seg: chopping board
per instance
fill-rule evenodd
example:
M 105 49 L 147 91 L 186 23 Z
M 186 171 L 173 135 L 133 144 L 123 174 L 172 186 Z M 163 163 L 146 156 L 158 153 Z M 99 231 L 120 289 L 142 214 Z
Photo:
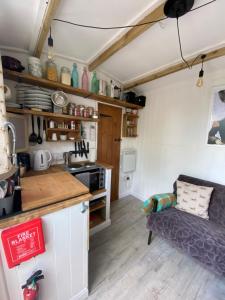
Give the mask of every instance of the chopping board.
M 26 211 L 37 208 L 69 199 L 88 193 L 89 189 L 73 176 L 66 172 L 57 172 L 59 173 L 54 173 L 29 177 L 21 178 L 22 196 L 22 211 Z

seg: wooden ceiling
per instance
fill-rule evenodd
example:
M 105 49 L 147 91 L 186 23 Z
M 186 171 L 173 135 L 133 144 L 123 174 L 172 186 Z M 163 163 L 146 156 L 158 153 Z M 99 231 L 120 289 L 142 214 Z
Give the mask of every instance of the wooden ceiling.
M 2 17 L 0 21 L 0 48 L 7 49 L 7 48 L 26 51 L 31 54 L 28 37 L 30 34 L 30 39 L 36 37 L 36 41 L 33 53 L 37 56 L 41 56 L 42 50 L 46 50 L 50 24 L 53 28 L 54 48 L 56 55 L 87 64 L 90 70 L 96 69 L 104 72 L 124 84 L 126 88 L 132 88 L 186 68 L 186 66 L 180 59 L 175 22 L 171 19 L 166 20 L 159 24 L 148 24 L 126 30 L 105 31 L 80 28 L 52 21 L 54 17 L 85 24 L 101 26 L 110 26 L 142 23 L 162 18 L 164 16 L 163 12 L 164 0 L 115 0 L 106 4 L 104 0 L 55 0 L 49 1 L 46 7 L 46 0 L 34 0 L 35 8 L 28 5 L 28 0 L 21 0 L 19 5 L 13 0 L 2 0 L 0 6 Z M 224 47 L 225 43 L 225 20 L 224 16 L 225 6 L 225 1 L 218 0 L 210 5 L 188 14 L 181 18 L 181 33 L 183 49 L 185 58 L 191 60 L 198 54 L 207 53 L 206 61 L 225 55 Z M 208 0 L 195 0 L 195 7 L 206 3 Z M 38 28 L 36 36 L 34 33 L 35 24 Z M 41 15 L 41 22 L 37 22 L 38 15 Z M 6 26 L 11 29 L 7 34 Z M 194 64 L 201 63 L 198 59 Z M 42 14 L 39 13 L 42 6 Z M 39 12 L 37 9 L 39 4 Z

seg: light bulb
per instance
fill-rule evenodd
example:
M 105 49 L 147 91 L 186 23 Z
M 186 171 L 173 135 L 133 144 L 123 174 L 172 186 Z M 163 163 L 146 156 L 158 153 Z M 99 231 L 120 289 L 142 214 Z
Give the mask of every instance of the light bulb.
M 196 83 L 197 88 L 198 87 L 202 87 L 203 85 L 203 78 L 201 78 L 199 77 Z
M 202 68 L 199 73 L 199 77 L 196 83 L 197 88 L 198 87 L 202 87 L 203 85 L 203 78 L 204 72 Z

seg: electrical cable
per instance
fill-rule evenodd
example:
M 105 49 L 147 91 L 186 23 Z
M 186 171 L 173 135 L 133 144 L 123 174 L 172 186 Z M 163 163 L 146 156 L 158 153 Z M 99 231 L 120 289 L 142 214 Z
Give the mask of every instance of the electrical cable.
M 53 19 L 53 21 L 56 21 L 72 25 L 79 27 L 95 29 L 105 30 L 120 29 L 131 28 L 145 25 L 152 24 L 168 19 L 168 17 L 164 17 L 164 18 L 159 19 L 142 23 L 138 24 L 130 25 L 120 26 L 104 27 L 88 25 L 81 24 L 75 23 L 68 21 L 56 18 Z
M 178 17 L 176 18 L 177 22 L 176 21 L 177 27 L 178 39 L 179 43 L 180 53 L 182 59 L 189 69 L 191 69 L 191 67 L 185 58 L 184 58 L 182 49 L 181 40 L 179 26 L 179 19 Z
M 96 26 L 81 24 L 72 22 L 57 18 L 54 18 L 53 21 L 55 21 L 79 27 L 93 29 L 107 30 L 120 29 L 133 28 L 141 26 L 148 25 L 160 22 L 161 21 L 163 21 L 169 18 L 170 17 L 164 17 L 159 19 L 151 21 L 136 24 L 121 26 L 114 26 L 108 27 Z M 183 54 L 181 39 L 179 25 L 179 19 L 177 16 L 177 29 L 179 45 L 180 50 L 180 54 L 182 59 L 190 70 L 198 58 L 203 56 L 203 54 L 199 54 L 198 56 L 194 58 L 193 62 L 190 65 L 188 62 L 184 57 Z M 211 0 L 211 1 L 196 7 L 190 10 L 190 12 L 197 10 L 201 8 L 209 5 L 218 0 Z M 50 28 L 50 38 L 51 36 L 51 26 Z
M 80 27 L 92 29 L 107 30 L 120 29 L 131 28 L 152 24 L 168 19 L 168 17 L 163 17 L 165 18 L 162 18 L 155 20 L 141 23 L 129 25 L 119 26 L 113 26 L 107 27 L 88 25 L 76 23 L 70 21 L 62 20 L 64 19 L 54 18 L 53 21 L 55 21 L 60 22 L 75 26 Z M 190 10 L 190 12 L 194 11 L 210 4 L 218 0 L 212 0 L 208 2 L 195 8 Z

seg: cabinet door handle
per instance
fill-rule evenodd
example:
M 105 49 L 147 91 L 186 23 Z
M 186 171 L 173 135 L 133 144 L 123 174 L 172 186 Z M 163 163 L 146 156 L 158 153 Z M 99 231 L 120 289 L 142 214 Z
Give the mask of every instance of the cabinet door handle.
M 89 206 L 84 203 L 85 202 L 82 202 L 81 211 L 81 213 L 84 213 L 88 210 Z

